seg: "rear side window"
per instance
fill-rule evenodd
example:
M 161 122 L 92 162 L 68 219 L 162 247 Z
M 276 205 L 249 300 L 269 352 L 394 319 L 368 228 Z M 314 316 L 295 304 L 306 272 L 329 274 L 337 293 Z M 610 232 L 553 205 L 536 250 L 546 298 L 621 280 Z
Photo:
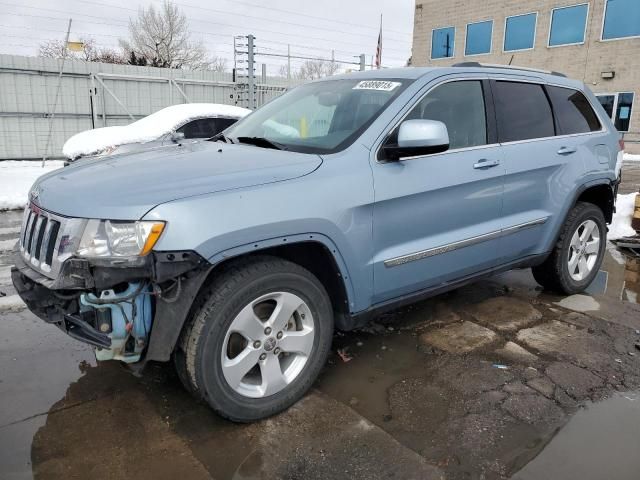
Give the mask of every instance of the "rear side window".
M 537 84 L 500 81 L 495 81 L 494 86 L 494 99 L 497 119 L 499 142 L 508 142 L 538 138 L 551 137 L 555 135 L 554 122 L 551 107 L 542 86 Z
M 487 144 L 487 126 L 483 91 L 481 82 L 473 80 L 446 83 L 435 88 L 430 92 L 415 106 L 405 119 L 425 119 L 441 121 L 447 126 L 451 149 L 467 148 Z
M 571 89 L 552 86 L 546 86 L 547 90 L 552 103 L 559 129 L 559 134 L 574 134 L 598 131 L 601 127 L 600 123 L 596 115 L 587 99 L 581 92 Z

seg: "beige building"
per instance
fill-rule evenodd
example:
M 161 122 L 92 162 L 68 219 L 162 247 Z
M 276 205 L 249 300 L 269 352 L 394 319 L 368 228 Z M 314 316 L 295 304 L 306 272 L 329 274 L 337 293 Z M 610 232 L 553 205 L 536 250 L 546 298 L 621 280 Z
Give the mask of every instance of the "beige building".
M 624 133 L 628 151 L 640 154 L 640 0 L 479 0 L 416 0 L 413 41 L 412 64 L 416 66 L 444 66 L 465 62 L 508 64 L 562 72 L 570 77 L 582 80 L 594 91 L 619 130 Z

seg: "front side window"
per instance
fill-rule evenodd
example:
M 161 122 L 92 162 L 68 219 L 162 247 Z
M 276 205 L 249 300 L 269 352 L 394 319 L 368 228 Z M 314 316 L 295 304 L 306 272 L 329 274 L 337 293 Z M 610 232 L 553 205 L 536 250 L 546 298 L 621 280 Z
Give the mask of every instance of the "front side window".
M 541 85 L 530 83 L 522 83 L 502 81 L 496 81 L 494 85 L 494 98 L 497 119 L 499 142 L 508 142 L 538 138 L 551 137 L 555 135 L 554 121 L 550 104 Z
M 534 47 L 537 17 L 537 13 L 531 13 L 506 18 L 504 42 L 504 51 L 511 51 L 531 49 Z
M 602 40 L 607 40 L 631 37 L 640 36 L 640 1 L 636 0 L 605 0 L 605 12 L 602 35 Z
M 313 82 L 299 86 L 276 98 L 230 127 L 225 133 L 225 137 L 236 143 L 248 143 L 269 148 L 277 148 L 304 153 L 331 153 L 344 149 L 352 143 L 412 81 L 405 79 L 341 79 Z
M 483 91 L 481 81 L 461 81 L 446 83 L 437 87 L 427 94 L 412 110 L 405 120 L 416 119 L 425 119 L 441 121 L 447 126 L 450 143 L 450 149 L 457 149 L 483 145 L 487 144 L 487 126 Z
M 630 92 L 621 92 L 623 93 L 597 95 L 598 100 L 603 107 L 607 114 L 612 120 L 617 130 L 623 132 L 628 132 L 630 128 L 630 123 L 633 106 L 634 97 L 634 93 Z
M 581 92 L 571 89 L 552 86 L 547 86 L 547 91 L 549 95 L 557 121 L 560 130 L 559 133 L 564 135 L 591 132 L 600 130 L 601 126 L 597 117 L 587 99 Z
M 215 120 L 211 118 L 206 118 L 204 119 L 200 119 L 194 120 L 177 129 L 177 132 L 183 133 L 186 139 L 205 138 L 209 138 L 217 133 L 215 126 Z
M 449 58 L 454 56 L 455 28 L 453 27 L 446 27 L 448 28 L 433 29 L 432 36 L 431 57 L 432 59 Z
M 577 44 L 583 43 L 585 39 L 585 33 L 588 11 L 588 4 L 578 5 L 554 9 L 552 15 L 549 42 L 549 46 L 553 46 Z
M 493 26 L 493 21 L 487 21 L 469 24 L 467 26 L 465 46 L 465 55 L 475 55 L 486 54 L 491 52 Z

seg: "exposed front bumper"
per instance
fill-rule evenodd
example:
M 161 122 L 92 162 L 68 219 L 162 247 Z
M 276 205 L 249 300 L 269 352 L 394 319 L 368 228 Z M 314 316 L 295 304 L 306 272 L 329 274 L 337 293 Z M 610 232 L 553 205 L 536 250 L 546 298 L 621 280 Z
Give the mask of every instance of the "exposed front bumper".
M 113 330 L 101 331 L 100 315 L 109 309 L 109 305 L 95 304 L 87 306 L 87 297 L 99 301 L 107 290 L 116 304 L 119 300 L 112 292 L 122 290 L 123 286 L 145 285 L 145 291 L 139 290 L 140 298 L 153 299 L 147 310 L 151 318 L 151 323 L 143 328 L 144 336 L 143 344 L 140 336 L 136 337 L 137 345 L 144 345 L 145 360 L 168 360 L 193 301 L 211 268 L 210 264 L 196 253 L 190 251 L 178 252 L 154 252 L 145 258 L 144 263 L 131 267 L 96 264 L 82 259 L 70 258 L 62 266 L 60 276 L 54 280 L 43 275 L 29 266 L 24 260 L 20 252 L 16 251 L 13 258 L 15 265 L 11 271 L 12 281 L 17 292 L 30 310 L 44 321 L 54 324 L 72 337 L 101 349 L 115 348 L 120 339 L 114 337 L 116 318 L 123 308 L 113 308 Z M 134 321 L 129 329 L 127 333 L 137 328 Z M 130 357 L 114 356 L 118 359 L 128 361 Z M 142 311 L 142 302 L 134 311 Z M 167 299 L 163 295 L 163 288 L 167 289 Z M 128 303 L 122 303 L 126 310 Z

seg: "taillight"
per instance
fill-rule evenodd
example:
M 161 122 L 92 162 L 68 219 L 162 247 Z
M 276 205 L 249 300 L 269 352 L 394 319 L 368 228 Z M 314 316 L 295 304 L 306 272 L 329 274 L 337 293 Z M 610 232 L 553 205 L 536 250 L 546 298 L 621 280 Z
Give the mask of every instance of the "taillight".
M 620 151 L 624 151 L 625 149 L 625 143 L 623 138 L 620 138 L 618 144 L 619 142 L 619 147 Z

